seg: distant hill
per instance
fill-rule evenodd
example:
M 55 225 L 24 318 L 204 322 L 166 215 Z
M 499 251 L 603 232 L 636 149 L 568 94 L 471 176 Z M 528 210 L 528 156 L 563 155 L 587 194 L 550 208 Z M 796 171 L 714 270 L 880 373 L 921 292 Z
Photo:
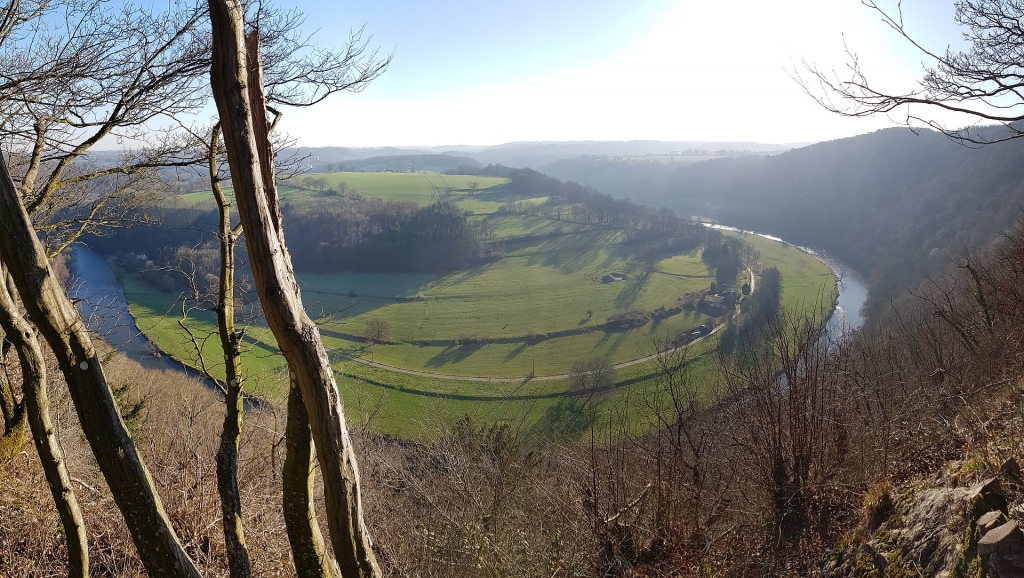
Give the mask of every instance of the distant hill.
M 465 154 L 485 164 L 500 164 L 513 167 L 528 167 L 548 172 L 546 165 L 561 160 L 584 156 L 597 157 L 628 157 L 648 155 L 665 155 L 690 150 L 703 150 L 716 151 L 723 150 L 746 151 L 763 153 L 784 151 L 804 143 L 786 145 L 747 142 L 681 141 L 663 141 L 638 140 L 634 141 L 566 141 L 544 142 L 512 142 L 484 148 L 478 147 L 438 147 L 438 150 L 452 154 Z
M 423 171 L 440 172 L 449 171 L 460 166 L 478 167 L 483 165 L 474 159 L 463 156 L 453 156 L 445 154 L 420 154 L 412 155 L 376 156 L 364 159 L 342 162 L 340 170 L 351 168 L 367 171 L 395 171 L 399 172 L 416 171 Z
M 680 168 L 694 163 L 726 158 L 760 156 L 785 152 L 784 150 L 756 152 L 748 150 L 722 149 L 683 149 L 679 155 L 663 154 L 648 154 L 637 156 L 617 156 L 613 157 L 588 155 L 555 160 L 543 164 L 539 170 L 558 179 L 576 182 L 594 187 L 606 193 L 618 196 L 629 196 L 633 184 L 636 180 L 672 173 Z
M 353 147 L 336 146 L 316 147 L 287 147 L 276 152 L 281 161 L 293 162 L 301 166 L 304 172 L 329 172 L 332 167 L 351 166 L 366 170 L 402 170 L 400 165 L 408 157 L 413 170 L 446 171 L 459 165 L 500 164 L 507 166 L 540 170 L 562 179 L 583 181 L 590 171 L 572 172 L 578 166 L 572 162 L 578 159 L 617 159 L 655 155 L 666 155 L 688 151 L 700 150 L 713 153 L 727 151 L 731 154 L 756 153 L 775 153 L 803 146 L 807 143 L 771 144 L 747 142 L 682 141 L 574 141 L 516 142 L 482 146 L 474 145 Z M 122 152 L 114 150 L 91 151 L 87 161 L 101 166 L 114 164 Z M 460 157 L 454 164 L 450 164 L 444 157 Z M 559 163 L 570 160 L 567 170 Z M 412 160 L 411 157 L 425 157 L 421 160 Z
M 933 131 L 912 132 L 894 128 L 856 137 L 812 145 L 781 154 L 713 160 L 644 176 L 623 184 L 618 193 L 642 203 L 673 208 L 678 214 L 711 216 L 727 224 L 776 235 L 795 243 L 824 248 L 869 275 L 872 287 L 868 313 L 881 311 L 891 296 L 907 295 L 905 287 L 925 274 L 943 268 L 966 248 L 984 248 L 999 232 L 1011 226 L 1024 209 L 1024 141 L 1013 141 L 977 149 L 962 147 Z
M 665 155 L 693 150 L 765 153 L 780 152 L 804 145 L 808 143 L 771 144 L 748 142 L 676 141 L 637 140 L 633 141 L 526 141 L 484 146 L 474 145 L 454 145 L 415 147 L 303 147 L 283 150 L 281 154 L 305 156 L 314 173 L 323 171 L 328 163 L 347 163 L 379 157 L 422 155 L 442 155 L 471 158 L 482 164 L 501 164 L 506 166 L 541 170 L 551 163 L 579 157 L 609 158 L 614 157 L 634 157 L 648 155 Z
M 287 158 L 302 159 L 302 164 L 308 172 L 327 172 L 329 165 L 339 165 L 374 157 L 383 157 L 428 154 L 433 154 L 433 151 L 414 148 L 400 148 L 387 146 L 389 147 L 289 147 L 277 152 L 278 157 Z

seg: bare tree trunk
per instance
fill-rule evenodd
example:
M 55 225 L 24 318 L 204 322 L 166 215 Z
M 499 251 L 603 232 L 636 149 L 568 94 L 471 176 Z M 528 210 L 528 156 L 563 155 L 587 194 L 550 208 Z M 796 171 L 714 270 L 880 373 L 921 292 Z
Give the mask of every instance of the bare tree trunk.
M 338 572 L 326 554 L 323 538 L 316 517 L 312 496 L 314 476 L 313 448 L 308 418 L 299 387 L 291 386 L 287 404 L 286 453 L 282 473 L 285 522 L 297 573 L 300 578 L 332 578 Z
M 46 339 L 58 360 L 85 435 L 118 507 L 124 517 L 143 565 L 151 577 L 200 577 L 198 571 L 183 549 L 168 519 L 150 476 L 121 418 L 96 352 L 81 317 L 58 283 L 7 170 L 6 161 L 0 153 L 0 248 L 0 257 L 7 265 L 30 316 Z
M 221 132 L 218 124 L 212 131 L 209 152 L 209 171 L 212 189 L 219 210 L 220 276 L 216 310 L 220 343 L 225 359 L 225 416 L 220 444 L 216 460 L 218 487 L 222 508 L 223 524 L 230 574 L 234 578 L 248 578 L 251 574 L 249 554 L 245 542 L 241 513 L 241 502 L 238 484 L 238 454 L 243 416 L 243 402 L 241 378 L 241 361 L 240 336 L 235 332 L 234 281 L 234 251 L 238 235 L 230 225 L 230 206 L 220 186 L 217 164 L 217 148 Z
M 243 11 L 238 0 L 209 0 L 213 35 L 213 58 L 211 82 L 222 125 L 235 193 L 257 289 L 266 318 L 291 371 L 291 379 L 301 390 L 324 479 L 330 538 L 343 576 L 379 576 L 369 537 L 363 521 L 358 472 L 333 372 L 317 328 L 304 311 L 284 240 L 277 203 L 256 35 L 252 35 L 248 59 L 243 30 Z
M 36 448 L 66 536 L 68 555 L 68 570 L 70 578 L 88 578 L 88 548 L 84 522 L 54 430 L 50 417 L 48 397 L 46 390 L 46 370 L 42 352 L 33 330 L 20 314 L 5 281 L 6 275 L 0 262 L 0 326 L 17 350 L 22 372 L 25 409 L 32 432 Z
M 24 444 L 26 420 L 24 401 L 15 399 L 14 392 L 6 372 L 6 363 L 7 355 L 11 347 L 11 343 L 5 339 L 0 344 L 0 366 L 3 370 L 0 374 L 0 415 L 3 419 L 3 429 L 0 433 L 0 463 L 11 459 L 20 452 Z M 0 277 L 0 283 L 4 282 Z

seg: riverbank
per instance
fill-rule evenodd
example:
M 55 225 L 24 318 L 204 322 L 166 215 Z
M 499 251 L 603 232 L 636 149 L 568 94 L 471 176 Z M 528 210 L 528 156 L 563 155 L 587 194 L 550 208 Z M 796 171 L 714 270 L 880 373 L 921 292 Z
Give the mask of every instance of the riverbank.
M 340 355 L 332 355 L 348 413 L 379 404 L 384 410 L 375 427 L 385 432 L 406 437 L 416 437 L 422 433 L 417 423 L 429 414 L 451 419 L 468 413 L 489 421 L 500 420 L 527 412 L 530 422 L 542 422 L 555 412 L 563 398 L 570 397 L 568 373 L 563 370 L 528 378 L 529 370 L 506 379 L 490 377 L 472 378 L 419 368 L 409 369 L 408 375 L 381 358 L 376 363 L 346 359 Z M 788 273 L 788 307 L 814 302 L 816 297 L 827 295 L 833 301 L 828 320 L 840 320 L 838 312 L 859 310 L 860 304 L 848 303 L 850 278 L 847 274 L 845 286 L 839 284 L 842 268 L 828 263 L 814 252 L 780 244 L 765 235 L 750 240 L 761 250 L 765 266 L 775 266 Z M 117 301 L 125 326 L 130 318 L 120 283 L 116 280 L 105 259 L 87 249 L 76 249 L 79 259 L 71 266 L 76 276 L 90 280 L 91 292 L 106 301 Z M 639 361 L 621 364 L 615 390 L 601 403 L 614 403 L 651 386 L 656 369 L 646 352 Z M 152 355 L 157 349 L 147 343 L 132 320 L 126 351 L 129 356 L 166 369 L 175 369 L 195 378 L 199 374 L 187 364 L 164 353 L 158 359 Z M 272 345 L 262 341 L 266 336 L 252 333 L 252 359 L 263 369 L 279 357 Z M 169 305 L 142 301 L 131 307 L 144 307 L 148 313 L 146 320 L 173 324 L 164 311 Z M 277 384 L 272 374 L 266 373 L 271 379 L 258 385 L 270 392 Z M 476 355 L 474 348 L 462 347 L 454 350 Z M 705 364 L 698 363 L 698 373 L 706 370 Z M 265 393 L 271 401 L 280 401 L 271 393 Z M 350 351 L 339 351 L 333 353 L 352 355 Z M 811 262 L 814 273 L 808 275 Z M 115 346 L 123 345 L 111 339 Z
M 68 267 L 71 277 L 71 296 L 78 307 L 80 313 L 91 333 L 145 368 L 179 372 L 198 381 L 208 388 L 220 392 L 219 388 L 196 368 L 170 355 L 148 340 L 137 324 L 129 309 L 122 284 L 115 276 L 109 264 L 102 256 L 82 246 L 76 245 L 72 247 Z M 258 406 L 261 400 L 252 400 L 250 406 Z
M 860 328 L 864 322 L 862 309 L 867 299 L 868 287 L 867 282 L 858 271 L 827 254 L 824 250 L 811 248 L 789 243 L 779 237 L 715 223 L 703 223 L 708 228 L 738 233 L 742 235 L 752 235 L 793 247 L 813 257 L 829 268 L 834 278 L 834 296 L 827 323 L 829 331 L 841 332 Z

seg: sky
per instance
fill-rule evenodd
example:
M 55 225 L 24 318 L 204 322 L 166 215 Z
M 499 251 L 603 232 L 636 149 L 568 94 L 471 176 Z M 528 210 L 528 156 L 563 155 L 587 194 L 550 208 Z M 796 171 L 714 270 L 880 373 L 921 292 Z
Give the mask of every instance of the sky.
M 308 15 L 306 27 L 321 47 L 342 46 L 350 30 L 365 25 L 374 45 L 395 56 L 387 72 L 361 93 L 335 95 L 313 108 L 287 112 L 283 128 L 305 146 L 402 146 L 489 145 L 515 141 L 592 140 L 695 140 L 776 143 L 814 142 L 862 134 L 895 124 L 892 118 L 850 119 L 827 112 L 812 100 L 793 78 L 806 60 L 822 69 L 842 71 L 848 62 L 843 43 L 856 53 L 874 85 L 906 91 L 922 73 L 922 56 L 883 23 L 880 16 L 856 0 L 518 0 L 514 2 L 384 0 L 373 2 L 303 0 L 297 6 Z M 953 21 L 953 0 L 903 0 L 902 7 L 906 27 L 928 48 L 940 51 L 959 46 L 960 33 Z M 880 5 L 895 12 L 895 1 L 879 0 Z

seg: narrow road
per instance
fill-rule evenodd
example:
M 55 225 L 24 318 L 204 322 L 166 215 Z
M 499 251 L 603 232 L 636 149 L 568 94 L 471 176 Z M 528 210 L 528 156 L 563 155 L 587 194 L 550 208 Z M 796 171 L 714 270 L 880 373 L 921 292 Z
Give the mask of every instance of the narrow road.
M 352 361 L 368 366 L 395 372 L 422 377 L 446 380 L 476 382 L 511 382 L 520 383 L 527 379 L 531 381 L 548 381 L 570 378 L 570 373 L 562 374 L 528 377 L 480 377 L 445 375 L 401 368 L 370 361 L 333 349 L 327 348 L 328 352 L 346 360 Z M 646 362 L 655 359 L 658 355 L 675 351 L 699 342 L 716 333 L 725 327 L 725 324 L 719 324 L 706 335 L 693 340 L 686 345 L 681 346 L 629 361 L 613 365 L 614 369 L 619 369 Z
M 497 382 L 520 383 L 528 376 L 520 377 L 479 377 L 446 375 L 401 368 L 370 361 L 343 352 L 328 348 L 328 352 L 347 360 L 376 368 L 421 377 L 455 381 L 478 382 Z M 690 342 L 686 345 L 611 366 L 616 369 L 628 367 L 649 361 L 656 358 L 659 354 L 669 353 L 699 342 L 713 335 L 723 329 L 725 325 L 724 323 L 713 328 L 709 333 Z M 529 381 L 550 381 L 570 378 L 570 373 L 563 374 L 529 377 Z M 752 271 L 748 266 L 747 270 L 750 279 L 751 293 L 755 287 L 755 277 Z

